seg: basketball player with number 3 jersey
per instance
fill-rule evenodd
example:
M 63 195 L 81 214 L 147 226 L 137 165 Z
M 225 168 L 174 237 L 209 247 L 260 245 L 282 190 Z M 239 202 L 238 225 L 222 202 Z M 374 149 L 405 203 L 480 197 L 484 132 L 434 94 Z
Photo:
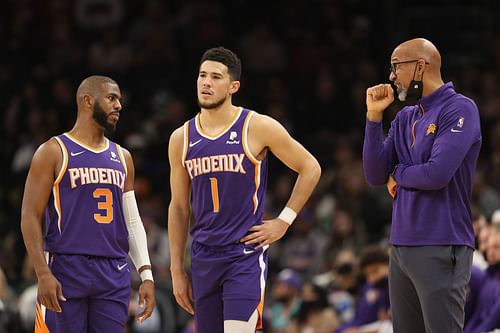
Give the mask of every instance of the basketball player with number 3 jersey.
M 100 76 L 91 76 L 83 81 L 77 91 L 78 114 L 75 126 L 68 132 L 52 138 L 40 146 L 33 157 L 24 192 L 21 226 L 26 247 L 34 266 L 38 281 L 38 299 L 36 313 L 35 332 L 67 333 L 80 332 L 123 332 L 128 318 L 128 307 L 130 299 L 130 269 L 127 264 L 129 254 L 143 281 L 139 289 L 140 301 L 146 308 L 136 319 L 143 321 L 151 315 L 155 302 L 153 280 L 147 246 L 145 231 L 140 218 L 133 190 L 134 168 L 130 153 L 104 136 L 104 130 L 114 130 L 121 111 L 120 90 L 116 82 L 109 78 Z
M 173 292 L 178 304 L 195 317 L 195 333 L 252 333 L 262 326 L 263 299 L 267 269 L 267 248 L 283 236 L 312 193 L 319 179 L 321 171 L 317 160 L 274 119 L 232 104 L 232 95 L 238 91 L 240 86 L 241 64 L 237 56 L 225 47 L 208 49 L 201 58 L 197 83 L 198 101 L 201 111 L 171 135 L 169 146 L 171 196 L 168 225 Z M 272 153 L 288 167 L 298 173 L 296 183 L 286 206 L 277 218 L 263 221 L 265 194 L 267 182 L 267 152 Z M 185 252 L 189 228 L 192 237 L 190 279 L 184 269 Z M 190 228 L 190 215 L 195 219 Z

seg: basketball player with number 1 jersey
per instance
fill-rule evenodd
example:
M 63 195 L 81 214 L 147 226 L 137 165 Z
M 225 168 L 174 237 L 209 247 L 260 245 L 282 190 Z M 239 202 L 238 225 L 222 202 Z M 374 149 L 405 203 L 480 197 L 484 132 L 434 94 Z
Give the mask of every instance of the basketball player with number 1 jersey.
M 267 269 L 267 248 L 283 236 L 311 194 L 319 179 L 320 167 L 316 159 L 301 145 L 289 135 L 285 128 L 274 119 L 232 104 L 231 96 L 240 88 L 241 64 L 237 56 L 231 51 L 222 47 L 208 49 L 201 58 L 197 83 L 198 101 L 201 111 L 172 134 L 169 143 L 169 158 L 171 169 L 171 199 L 168 225 L 173 291 L 178 304 L 195 317 L 195 333 L 249 333 L 262 326 L 263 299 Z M 267 152 L 272 153 L 298 175 L 291 197 L 278 218 L 263 221 L 265 194 L 267 182 Z M 191 249 L 191 280 L 184 270 L 185 252 L 191 213 L 194 219 L 190 231 L 193 242 Z
M 21 226 L 26 247 L 33 263 L 38 280 L 38 299 L 36 313 L 35 332 L 67 333 L 80 332 L 123 332 L 128 318 L 128 307 L 130 299 L 130 270 L 128 266 L 128 253 L 143 279 L 139 292 L 142 303 L 146 303 L 146 307 L 137 319 L 141 322 L 151 315 L 155 302 L 153 280 L 147 247 L 146 236 L 138 211 L 133 190 L 134 167 L 130 153 L 104 136 L 104 130 L 114 130 L 121 111 L 120 92 L 117 83 L 107 77 L 91 76 L 83 81 L 77 92 L 78 114 L 76 124 L 69 132 L 54 137 L 39 147 L 33 158 L 26 184 L 23 201 Z

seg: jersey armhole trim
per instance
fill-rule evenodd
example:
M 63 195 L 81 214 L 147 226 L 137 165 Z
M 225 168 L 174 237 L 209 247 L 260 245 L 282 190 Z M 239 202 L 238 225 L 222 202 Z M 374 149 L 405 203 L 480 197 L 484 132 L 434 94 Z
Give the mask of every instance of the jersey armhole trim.
M 261 161 L 260 161 L 252 154 L 248 144 L 248 131 L 250 120 L 254 114 L 256 112 L 252 111 L 249 111 L 246 117 L 243 125 L 242 134 L 242 146 L 244 151 L 246 155 L 252 163 L 256 165 L 260 165 Z
M 58 184 L 62 179 L 67 167 L 68 163 L 68 153 L 65 145 L 61 139 L 59 137 L 55 136 L 54 138 L 59 145 L 62 153 L 62 160 L 61 169 L 60 169 L 54 182 L 54 185 Z
M 187 154 L 188 144 L 189 134 L 188 136 L 189 130 L 189 121 L 187 121 L 184 123 L 183 130 L 183 146 L 181 160 L 182 165 L 185 167 L 185 161 Z
M 61 168 L 57 177 L 54 183 L 52 191 L 54 199 L 54 208 L 58 216 L 57 225 L 60 235 L 62 231 L 61 227 L 62 221 L 62 209 L 60 201 L 60 192 L 59 185 L 64 175 L 67 168 L 68 162 L 68 158 L 69 160 L 67 149 L 65 145 L 62 140 L 58 137 L 54 137 L 60 146 L 63 156 L 63 160 Z
M 125 174 L 126 175 L 128 174 L 128 170 L 125 158 L 123 154 L 122 148 L 119 144 L 115 143 L 117 151 L 119 155 L 119 156 L 124 168 Z

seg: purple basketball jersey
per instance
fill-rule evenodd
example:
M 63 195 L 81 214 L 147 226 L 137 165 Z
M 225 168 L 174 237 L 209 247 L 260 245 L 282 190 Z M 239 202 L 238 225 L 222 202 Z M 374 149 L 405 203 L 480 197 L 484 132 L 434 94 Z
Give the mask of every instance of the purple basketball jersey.
M 60 145 L 63 155 L 63 164 L 55 183 L 45 213 L 45 250 L 50 253 L 86 255 L 113 258 L 126 258 L 128 254 L 128 234 L 122 208 L 122 194 L 127 171 L 125 161 L 120 146 L 108 140 L 106 147 L 100 150 L 95 150 L 84 145 L 66 133 L 55 138 Z
M 260 161 L 253 156 L 248 148 L 247 137 L 249 121 L 255 112 L 240 108 L 239 114 L 231 125 L 218 136 L 212 137 L 202 133 L 199 124 L 199 114 L 184 124 L 184 145 L 183 164 L 187 171 L 192 182 L 192 192 L 191 196 L 193 213 L 195 222 L 191 230 L 193 240 L 208 246 L 223 246 L 238 242 L 248 231 L 253 225 L 262 223 L 264 205 L 264 196 L 267 183 L 267 159 Z

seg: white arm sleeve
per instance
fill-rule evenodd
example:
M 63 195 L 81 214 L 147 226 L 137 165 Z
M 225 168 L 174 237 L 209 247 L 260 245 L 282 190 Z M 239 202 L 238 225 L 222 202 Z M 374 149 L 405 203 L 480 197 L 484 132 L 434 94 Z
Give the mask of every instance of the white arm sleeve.
M 133 263 L 137 270 L 144 265 L 150 265 L 149 253 L 148 253 L 146 233 L 141 219 L 139 213 L 134 191 L 129 191 L 123 194 L 123 208 L 125 220 L 129 235 L 129 255 Z

